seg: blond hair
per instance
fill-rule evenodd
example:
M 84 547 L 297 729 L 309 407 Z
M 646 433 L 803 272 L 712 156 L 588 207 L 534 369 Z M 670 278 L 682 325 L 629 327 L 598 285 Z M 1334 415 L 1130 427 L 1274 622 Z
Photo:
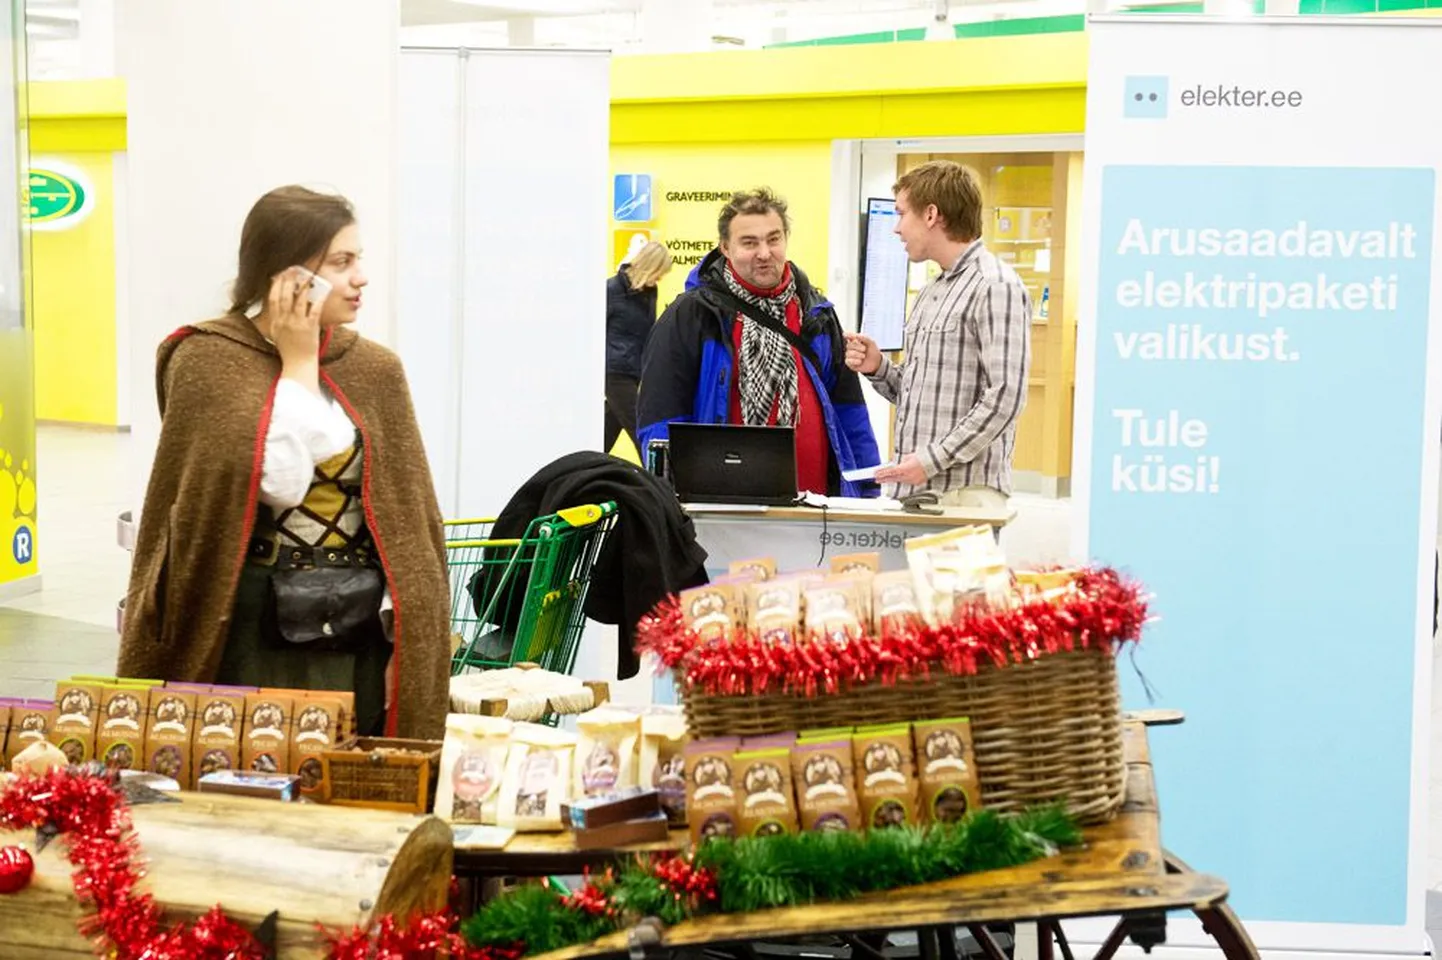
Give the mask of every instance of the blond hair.
M 893 185 L 893 193 L 906 192 L 909 206 L 920 213 L 933 204 L 943 220 L 946 236 L 953 241 L 969 241 L 981 237 L 982 196 L 978 179 L 970 169 L 950 160 L 932 160 L 907 172 Z
M 641 289 L 657 285 L 663 276 L 671 269 L 673 262 L 671 253 L 661 242 L 649 241 L 628 261 L 627 270 L 628 281 L 632 289 Z

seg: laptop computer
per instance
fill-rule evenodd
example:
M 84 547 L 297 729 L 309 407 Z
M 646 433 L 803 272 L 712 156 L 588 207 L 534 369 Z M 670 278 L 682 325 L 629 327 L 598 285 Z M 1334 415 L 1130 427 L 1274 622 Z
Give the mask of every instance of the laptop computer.
M 673 484 L 681 502 L 774 505 L 793 504 L 797 497 L 797 482 L 794 428 L 676 422 L 670 425 L 669 459 Z

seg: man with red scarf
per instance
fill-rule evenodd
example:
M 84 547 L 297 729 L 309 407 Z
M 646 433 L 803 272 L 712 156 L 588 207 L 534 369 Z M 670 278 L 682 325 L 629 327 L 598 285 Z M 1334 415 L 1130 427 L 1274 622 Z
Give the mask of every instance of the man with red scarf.
M 877 464 L 880 458 L 857 373 L 846 367 L 844 337 L 834 309 L 786 256 L 790 222 L 785 202 L 766 188 L 735 193 L 717 218 L 720 246 L 701 261 L 695 285 L 673 301 L 656 324 L 645 351 L 638 408 L 639 440 L 643 452 L 651 440 L 668 437 L 669 424 L 678 421 L 795 427 L 799 490 L 850 496 L 876 496 L 876 484 L 845 481 L 840 472 Z

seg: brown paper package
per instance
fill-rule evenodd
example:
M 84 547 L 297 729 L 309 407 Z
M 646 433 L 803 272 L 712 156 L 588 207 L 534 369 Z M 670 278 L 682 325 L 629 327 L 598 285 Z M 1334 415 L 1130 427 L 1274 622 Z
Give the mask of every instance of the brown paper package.
M 322 789 L 322 772 L 321 753 L 337 745 L 342 705 L 340 699 L 316 698 L 299 702 L 294 709 L 290 747 L 290 772 L 301 777 L 300 790 L 303 796 L 317 797 Z
M 738 738 L 708 741 L 693 741 L 684 748 L 687 791 L 686 809 L 693 845 L 714 836 L 734 837 L 738 834 L 737 799 L 734 783 L 734 759 Z
M 918 784 L 915 773 L 911 731 L 906 726 L 879 731 L 857 731 L 853 739 L 856 784 L 858 797 L 867 831 L 917 823 Z
M 191 752 L 194 737 L 197 694 L 160 687 L 152 691 L 145 741 L 145 768 L 150 772 L 174 779 L 184 790 L 193 788 Z
M 52 711 L 50 704 L 40 700 L 39 705 L 31 704 L 13 707 L 9 732 L 5 748 L 4 769 L 9 769 L 10 761 L 34 742 L 47 740 Z
M 796 833 L 799 826 L 792 783 L 790 753 L 785 747 L 738 753 L 734 765 L 738 786 L 738 817 L 741 836 L 769 836 Z
M 792 768 L 802 830 L 810 832 L 843 831 L 860 831 L 862 826 L 855 784 L 852 739 L 846 738 L 828 742 L 800 744 L 792 749 Z
M 151 689 L 132 687 L 107 686 L 102 689 L 99 722 L 97 759 L 119 769 L 143 769 L 145 764 L 145 735 L 150 709 Z
M 923 823 L 953 823 L 980 806 L 980 790 L 975 761 L 971 728 L 968 719 L 962 719 L 918 722 L 913 729 L 920 788 L 920 814 Z
M 57 685 L 55 702 L 47 725 L 49 740 L 61 749 L 72 764 L 94 760 L 101 693 L 100 685 L 61 681 Z
M 281 773 L 290 771 L 289 745 L 295 700 L 287 696 L 263 694 L 251 694 L 246 696 L 245 726 L 243 731 L 242 764 L 244 769 L 267 773 Z
M 236 769 L 240 767 L 240 750 L 245 702 L 244 695 L 209 693 L 197 695 L 193 727 L 190 783 L 187 789 L 195 789 L 200 777 L 217 770 Z

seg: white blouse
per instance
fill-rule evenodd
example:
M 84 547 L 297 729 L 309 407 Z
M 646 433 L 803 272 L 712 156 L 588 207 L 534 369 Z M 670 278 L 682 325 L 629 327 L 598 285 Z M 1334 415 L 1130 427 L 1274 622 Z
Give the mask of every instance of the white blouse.
M 332 458 L 358 441 L 355 426 L 340 403 L 322 387 L 322 395 L 314 394 L 295 381 L 283 378 L 277 382 L 271 420 L 266 437 L 259 496 L 260 500 L 277 512 L 295 507 L 303 503 L 313 481 L 316 464 Z M 388 587 L 383 596 L 381 608 L 383 623 L 390 632 L 389 612 L 393 608 Z
M 303 502 L 313 481 L 315 466 L 335 456 L 357 442 L 355 426 L 339 402 L 328 395 L 316 395 L 297 382 L 282 377 L 277 384 L 269 429 L 266 438 L 259 499 L 277 512 L 298 506 Z

